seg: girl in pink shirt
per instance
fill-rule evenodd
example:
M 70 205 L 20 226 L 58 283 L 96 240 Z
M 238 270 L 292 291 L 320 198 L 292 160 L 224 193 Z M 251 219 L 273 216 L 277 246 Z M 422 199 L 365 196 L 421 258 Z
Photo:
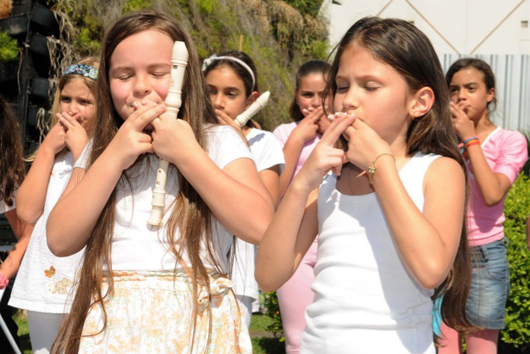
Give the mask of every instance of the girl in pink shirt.
M 468 237 L 473 264 L 473 278 L 466 308 L 466 315 L 472 324 L 483 329 L 466 336 L 467 354 L 479 354 L 497 353 L 498 331 L 504 328 L 505 306 L 509 291 L 510 272 L 506 257 L 503 224 L 505 218 L 503 212 L 504 202 L 508 192 L 521 170 L 528 157 L 526 140 L 520 132 L 505 130 L 494 125 L 489 118 L 490 108 L 496 104 L 494 75 L 488 64 L 481 60 L 468 58 L 459 60 L 450 67 L 446 76 L 451 96 L 451 110 L 454 127 L 462 143 L 462 149 L 468 165 L 469 181 L 471 191 L 467 214 Z M 455 331 L 442 324 L 442 346 L 439 353 L 461 353 L 461 339 Z
M 330 64 L 317 60 L 310 60 L 302 65 L 299 69 L 296 78 L 295 96 L 290 108 L 290 114 L 294 121 L 293 123 L 283 124 L 276 128 L 273 133 L 282 142 L 285 159 L 285 168 L 280 177 L 280 197 L 284 194 L 293 177 L 297 174 L 320 139 L 321 135 L 329 124 L 324 112 L 322 94 L 326 86 L 325 76 L 329 72 Z M 277 291 L 286 341 L 286 350 L 287 354 L 299 353 L 302 333 L 306 323 L 304 318 L 305 308 L 313 302 L 314 295 L 310 287 L 314 279 L 313 269 L 316 262 L 317 248 L 317 239 L 316 239 L 304 257 L 299 267 L 290 280 Z

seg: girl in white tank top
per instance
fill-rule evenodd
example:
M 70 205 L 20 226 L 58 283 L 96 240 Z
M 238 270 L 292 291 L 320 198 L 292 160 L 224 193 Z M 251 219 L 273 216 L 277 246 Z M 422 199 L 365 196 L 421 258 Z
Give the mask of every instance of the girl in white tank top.
M 469 328 L 465 313 L 465 300 L 468 289 L 469 265 L 464 225 L 465 195 L 465 169 L 463 160 L 457 149 L 442 70 L 432 46 L 424 34 L 406 21 L 390 19 L 364 18 L 353 25 L 342 40 L 332 66 L 328 88 L 333 96 L 336 114 L 329 117 L 332 123 L 298 175 L 294 179 L 260 244 L 257 260 L 256 279 L 265 292 L 276 289 L 290 277 L 318 233 L 319 247 L 313 287 L 315 299 L 306 311 L 306 327 L 302 341 L 301 353 L 435 353 L 431 324 L 432 296 L 442 294 L 451 299 L 442 311 L 453 327 Z M 340 138 L 345 149 L 336 148 Z

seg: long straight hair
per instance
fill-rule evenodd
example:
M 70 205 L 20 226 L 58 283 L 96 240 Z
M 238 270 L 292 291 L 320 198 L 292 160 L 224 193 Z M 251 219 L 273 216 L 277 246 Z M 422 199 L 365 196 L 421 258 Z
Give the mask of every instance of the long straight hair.
M 183 41 L 188 49 L 189 55 L 182 92 L 182 105 L 179 117 L 189 123 L 199 144 L 206 150 L 206 142 L 204 124 L 217 124 L 215 113 L 206 94 L 206 89 L 201 73 L 195 48 L 189 35 L 175 20 L 161 13 L 148 11 L 141 11 L 126 15 L 120 19 L 109 29 L 104 38 L 98 78 L 98 109 L 90 164 L 94 163 L 115 136 L 123 121 L 117 112 L 112 102 L 109 79 L 110 60 L 115 49 L 122 41 L 132 35 L 149 30 L 155 30 L 166 34 L 175 41 Z M 125 187 L 133 176 L 143 172 L 142 165 L 146 158 L 140 157 L 135 164 L 125 171 L 104 207 L 86 246 L 80 278 L 71 311 L 63 325 L 54 346 L 54 351 L 77 354 L 81 338 L 83 326 L 90 308 L 95 305 L 103 306 L 104 330 L 108 321 L 104 306 L 105 299 L 113 294 L 114 285 L 112 276 L 108 276 L 108 290 L 104 295 L 102 289 L 104 267 L 112 275 L 112 257 L 111 252 L 116 204 L 117 189 Z M 169 249 L 176 258 L 175 268 L 179 265 L 184 267 L 183 252 L 187 253 L 191 266 L 184 269 L 192 279 L 192 291 L 194 322 L 196 318 L 198 285 L 206 286 L 209 292 L 209 276 L 200 254 L 201 244 L 205 244 L 209 255 L 217 271 L 222 274 L 221 267 L 212 250 L 212 213 L 199 194 L 177 169 L 170 165 L 177 175 L 179 190 L 168 221 L 165 227 Z M 207 311 L 211 320 L 211 304 Z M 193 338 L 196 331 L 193 325 Z M 180 236 L 177 240 L 177 228 Z M 208 339 L 211 333 L 210 327 Z
M 337 89 L 336 78 L 341 57 L 346 49 L 355 46 L 365 48 L 377 59 L 391 66 L 405 79 L 412 93 L 423 87 L 430 87 L 434 92 L 435 100 L 431 110 L 426 114 L 413 120 L 407 132 L 406 140 L 408 156 L 417 152 L 438 154 L 456 160 L 464 171 L 467 185 L 466 164 L 457 147 L 458 141 L 451 120 L 449 93 L 440 63 L 432 45 L 426 36 L 413 25 L 406 21 L 398 19 L 383 19 L 376 17 L 367 17 L 356 22 L 346 33 L 338 45 L 330 73 L 330 78 L 326 91 L 327 95 L 331 92 L 334 98 Z M 443 319 L 446 324 L 460 332 L 464 332 L 474 329 L 466 317 L 465 308 L 471 281 L 471 265 L 466 228 L 466 216 L 464 212 L 459 247 L 452 268 L 447 278 L 435 291 L 433 299 L 443 295 L 444 299 L 441 310 Z M 467 191 L 465 203 L 467 206 Z
M 16 118 L 5 99 L 0 96 L 0 187 L 0 202 L 4 202 L 9 207 L 13 206 L 14 202 L 14 191 L 21 185 L 25 175 L 22 144 L 20 127 Z

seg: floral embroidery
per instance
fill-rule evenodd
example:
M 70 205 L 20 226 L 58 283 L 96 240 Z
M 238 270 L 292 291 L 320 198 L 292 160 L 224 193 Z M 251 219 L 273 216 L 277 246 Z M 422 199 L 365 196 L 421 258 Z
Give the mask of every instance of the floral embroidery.
M 49 270 L 45 270 L 44 272 L 46 277 L 51 278 L 55 275 L 56 271 L 54 267 L 52 265 Z

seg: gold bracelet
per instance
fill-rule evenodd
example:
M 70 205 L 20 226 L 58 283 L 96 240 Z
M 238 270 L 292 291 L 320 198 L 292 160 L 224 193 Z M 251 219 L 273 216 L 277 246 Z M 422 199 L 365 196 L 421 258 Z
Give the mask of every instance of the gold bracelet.
M 372 162 L 371 166 L 369 166 L 367 172 L 370 184 L 373 184 L 373 175 L 375 174 L 376 170 L 375 164 L 378 159 L 382 156 L 386 155 L 391 156 L 394 160 L 395 163 L 395 157 L 390 153 L 382 153 L 376 157 L 375 158 Z

